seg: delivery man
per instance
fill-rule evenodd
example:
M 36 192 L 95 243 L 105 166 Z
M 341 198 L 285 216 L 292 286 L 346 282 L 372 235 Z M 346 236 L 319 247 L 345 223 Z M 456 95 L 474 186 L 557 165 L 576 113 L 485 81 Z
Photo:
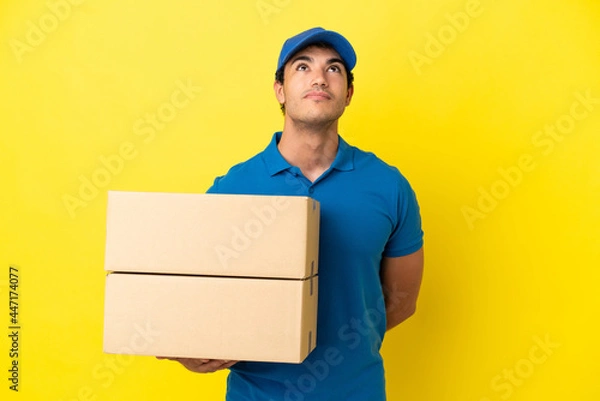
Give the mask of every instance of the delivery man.
M 193 372 L 206 373 L 228 368 L 227 401 L 382 401 L 386 399 L 384 365 L 379 351 L 385 333 L 414 314 L 423 271 L 423 235 L 417 199 L 408 182 L 398 169 L 385 163 L 374 155 L 350 145 L 338 134 L 338 121 L 354 95 L 352 70 L 356 63 L 356 55 L 351 43 L 338 33 L 315 27 L 288 39 L 283 45 L 277 64 L 274 86 L 274 92 L 284 114 L 283 130 L 274 134 L 264 151 L 230 169 L 226 175 L 216 178 L 209 193 L 307 196 L 319 200 L 321 207 L 317 346 L 302 364 L 294 364 L 173 358 Z M 374 126 L 371 135 L 378 135 Z

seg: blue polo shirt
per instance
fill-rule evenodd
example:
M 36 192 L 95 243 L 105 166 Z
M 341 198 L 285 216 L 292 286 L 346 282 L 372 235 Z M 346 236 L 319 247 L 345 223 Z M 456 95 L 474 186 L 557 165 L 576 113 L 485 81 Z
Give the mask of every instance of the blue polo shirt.
M 400 257 L 414 252 L 422 248 L 423 238 L 418 203 L 409 183 L 396 168 L 385 163 L 372 154 L 349 145 L 340 137 L 337 154 L 330 168 L 313 182 L 304 177 L 299 168 L 291 165 L 282 157 L 277 147 L 282 132 L 276 132 L 265 150 L 250 159 L 231 168 L 226 175 L 216 178 L 209 193 L 308 196 L 320 201 L 321 211 L 319 254 L 319 289 L 317 335 L 317 346 L 302 364 L 239 362 L 231 367 L 227 382 L 227 401 L 382 401 L 386 399 L 383 361 L 379 351 L 386 329 L 385 303 L 379 274 L 381 257 Z

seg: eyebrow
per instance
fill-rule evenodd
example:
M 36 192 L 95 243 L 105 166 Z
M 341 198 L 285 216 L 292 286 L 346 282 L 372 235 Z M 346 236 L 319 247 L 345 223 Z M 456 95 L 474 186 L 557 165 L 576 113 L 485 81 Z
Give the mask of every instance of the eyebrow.
M 291 60 L 291 64 L 293 64 L 298 61 L 302 61 L 313 62 L 313 58 L 305 55 L 300 55 Z M 327 64 L 331 64 L 338 63 L 344 65 L 343 61 L 339 58 L 331 58 L 327 60 Z

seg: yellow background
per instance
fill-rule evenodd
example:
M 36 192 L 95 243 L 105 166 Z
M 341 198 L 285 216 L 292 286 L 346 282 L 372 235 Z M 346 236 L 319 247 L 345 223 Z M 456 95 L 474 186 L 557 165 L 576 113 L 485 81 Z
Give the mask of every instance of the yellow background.
M 600 264 L 600 107 L 598 103 L 561 139 L 541 147 L 534 143 L 538 131 L 567 117 L 578 95 L 600 99 L 600 3 L 595 0 L 482 0 L 478 6 L 471 1 L 332 1 L 254 0 L 218 2 L 108 0 L 104 1 L 12 0 L 0 4 L 0 144 L 1 148 L 0 305 L 7 305 L 8 266 L 20 267 L 21 378 L 19 394 L 8 390 L 8 336 L 0 340 L 1 399 L 45 400 L 223 400 L 226 373 L 196 376 L 173 363 L 146 357 L 117 358 L 102 353 L 104 222 L 107 190 L 203 192 L 216 176 L 263 149 L 283 121 L 271 88 L 277 55 L 284 39 L 313 25 L 336 30 L 348 37 L 358 53 L 354 99 L 342 120 L 340 130 L 345 139 L 399 167 L 414 187 L 420 201 L 426 236 L 426 270 L 417 314 L 386 337 L 384 347 L 390 401 L 600 400 L 599 292 Z M 463 212 L 475 209 L 482 192 L 505 189 L 495 208 L 470 221 Z M 70 213 L 64 199 L 79 198 L 81 182 L 94 176 L 104 185 Z M 522 155 L 530 155 L 534 165 L 507 188 L 498 169 L 513 169 Z M 103 176 L 101 157 L 109 158 L 128 145 L 130 158 L 113 174 Z M 196 91 L 183 108 L 168 106 L 179 84 L 192 84 Z M 149 115 L 176 110 L 162 129 L 134 128 Z M 542 357 L 535 340 L 547 338 L 557 345 L 542 363 L 531 363 L 530 352 Z M 478 11 L 460 31 L 452 27 L 449 17 L 470 8 Z M 430 39 L 442 33 L 446 43 L 432 54 Z M 513 384 L 501 375 L 517 369 L 522 373 Z M 429 60 L 418 67 L 409 57 L 418 53 Z M 8 328 L 8 308 L 0 312 L 1 327 Z M 40 37 L 31 32 L 42 27 L 49 31 Z

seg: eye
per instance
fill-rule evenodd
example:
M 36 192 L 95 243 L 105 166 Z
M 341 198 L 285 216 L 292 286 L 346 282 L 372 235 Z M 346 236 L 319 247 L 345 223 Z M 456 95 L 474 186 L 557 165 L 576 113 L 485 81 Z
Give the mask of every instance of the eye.
M 309 67 L 305 64 L 299 64 L 296 68 L 297 71 L 306 71 L 308 68 Z
M 341 72 L 341 70 L 340 66 L 336 65 L 333 65 L 329 66 L 328 70 L 335 72 Z

